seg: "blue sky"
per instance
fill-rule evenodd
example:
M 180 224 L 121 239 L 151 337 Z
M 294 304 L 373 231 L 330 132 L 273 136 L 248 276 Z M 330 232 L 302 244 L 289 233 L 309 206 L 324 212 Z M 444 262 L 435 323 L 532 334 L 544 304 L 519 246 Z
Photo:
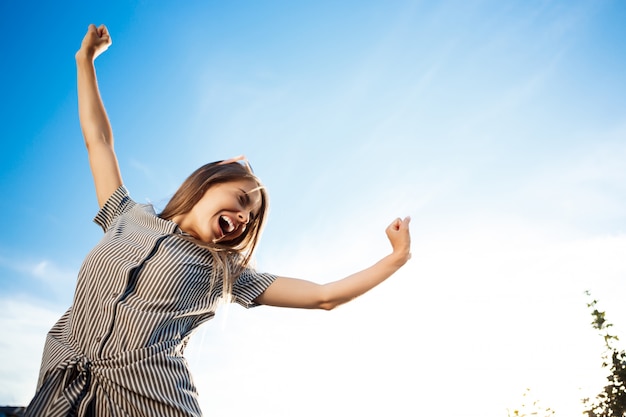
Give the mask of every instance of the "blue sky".
M 626 4 L 619 1 L 393 1 L 267 1 L 107 2 L 3 2 L 0 6 L 0 37 L 2 89 L 0 176 L 2 221 L 0 239 L 0 330 L 9 337 L 0 343 L 0 404 L 26 404 L 33 392 L 46 331 L 70 304 L 76 273 L 85 255 L 102 233 L 92 222 L 97 206 L 77 118 L 74 55 L 89 23 L 107 23 L 114 45 L 96 61 L 101 90 L 112 122 L 124 180 L 136 200 L 161 206 L 191 171 L 203 163 L 244 153 L 269 190 L 272 210 L 257 257 L 258 269 L 325 282 L 367 266 L 389 251 L 383 230 L 394 217 L 412 215 L 413 260 L 395 276 L 365 296 L 331 313 L 263 308 L 247 311 L 233 306 L 199 331 L 187 352 L 207 415 L 314 415 L 341 416 L 376 411 L 384 415 L 501 416 L 521 402 L 525 389 L 563 416 L 580 414 L 580 398 L 596 395 L 602 385 L 601 342 L 591 328 L 584 290 L 592 290 L 620 335 L 626 335 L 626 310 L 621 299 L 626 287 L 626 31 Z

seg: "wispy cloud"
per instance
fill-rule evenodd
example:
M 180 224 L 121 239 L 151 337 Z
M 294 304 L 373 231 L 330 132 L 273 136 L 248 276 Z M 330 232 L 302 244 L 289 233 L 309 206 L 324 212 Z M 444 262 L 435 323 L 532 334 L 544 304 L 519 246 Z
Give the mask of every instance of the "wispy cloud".
M 60 316 L 59 311 L 48 309 L 38 304 L 34 301 L 21 298 L 11 298 L 1 297 L 0 302 L 0 328 L 4 336 L 0 341 L 0 404 L 27 405 L 35 391 L 41 357 L 46 334 L 49 329 Z
M 141 174 L 143 178 L 149 181 L 153 181 L 155 177 L 153 169 L 146 164 L 140 161 L 135 158 L 130 158 L 129 161 L 131 167 L 137 172 Z
M 64 287 L 75 282 L 77 271 L 73 269 L 62 267 L 50 260 L 44 259 L 33 259 L 29 257 L 13 257 L 9 258 L 5 256 L 0 257 L 0 266 L 29 277 L 40 283 L 52 288 L 57 287 Z
M 586 139 L 574 138 L 568 149 L 562 149 L 559 155 L 547 161 L 541 166 L 529 171 L 526 175 L 524 181 L 516 191 L 515 201 L 518 206 L 527 208 L 531 215 L 550 217 L 555 221 L 575 224 L 582 230 L 598 232 L 624 232 L 626 228 L 624 224 L 626 205 L 626 167 L 623 162 L 626 158 L 626 146 L 623 141 L 626 130 L 623 126 L 606 131 L 580 133 Z

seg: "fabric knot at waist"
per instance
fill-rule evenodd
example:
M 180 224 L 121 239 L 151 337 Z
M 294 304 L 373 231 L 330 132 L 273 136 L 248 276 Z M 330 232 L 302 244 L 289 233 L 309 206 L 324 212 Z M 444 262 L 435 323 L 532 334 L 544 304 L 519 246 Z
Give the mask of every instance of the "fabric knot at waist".
M 51 371 L 27 408 L 25 416 L 71 416 L 71 417 L 83 414 L 78 410 L 91 388 L 94 374 L 98 372 L 98 365 L 94 366 L 94 363 L 87 356 L 73 352 L 71 356 L 61 362 Z
M 181 398 L 183 403 L 194 403 L 191 415 L 196 415 L 195 399 L 196 393 L 184 359 L 179 352 L 180 341 L 172 340 L 138 349 L 128 350 L 107 358 L 92 359 L 67 344 L 56 344 L 49 358 L 51 366 L 42 378 L 37 392 L 27 409 L 26 416 L 48 417 L 87 416 L 90 402 L 94 401 L 119 404 L 164 403 L 176 408 Z M 128 416 L 135 415 L 125 410 L 121 415 Z M 157 382 L 164 380 L 169 382 L 163 385 Z
M 70 405 L 70 415 L 75 416 L 77 407 L 88 393 L 92 380 L 92 363 L 90 359 L 83 355 L 79 356 L 77 355 L 62 363 L 56 368 L 63 371 L 63 380 L 61 386 L 66 388 L 63 391 L 63 395 Z

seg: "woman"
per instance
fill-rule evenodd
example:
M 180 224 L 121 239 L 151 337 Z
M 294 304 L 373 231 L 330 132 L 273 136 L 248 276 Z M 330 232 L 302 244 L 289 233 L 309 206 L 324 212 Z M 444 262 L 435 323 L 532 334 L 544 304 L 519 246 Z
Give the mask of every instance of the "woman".
M 182 185 L 159 216 L 150 206 L 134 203 L 124 186 L 114 150 L 112 130 L 98 90 L 94 61 L 112 42 L 106 27 L 90 25 L 76 56 L 80 123 L 87 148 L 100 210 L 94 219 L 105 231 L 103 239 L 88 255 L 80 269 L 73 304 L 48 333 L 45 345 L 37 391 L 26 412 L 26 416 L 201 416 L 196 391 L 182 353 L 196 326 L 210 319 L 221 301 L 232 301 L 247 307 L 262 305 L 330 310 L 366 292 L 392 275 L 410 259 L 409 218 L 394 220 L 386 230 L 393 252 L 370 267 L 340 280 L 323 285 L 303 280 L 256 272 L 248 266 L 267 214 L 267 196 L 261 183 L 241 158 L 207 164 L 194 172 Z

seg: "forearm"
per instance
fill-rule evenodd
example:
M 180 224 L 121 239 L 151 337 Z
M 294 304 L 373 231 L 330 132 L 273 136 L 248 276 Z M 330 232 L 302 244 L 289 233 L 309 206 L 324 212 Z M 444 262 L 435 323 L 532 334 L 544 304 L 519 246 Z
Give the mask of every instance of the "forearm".
M 409 253 L 402 254 L 394 253 L 382 259 L 370 267 L 339 280 L 325 284 L 318 284 L 310 281 L 293 278 L 281 277 L 277 278 L 269 288 L 255 300 L 260 304 L 281 307 L 316 309 L 330 310 L 355 298 L 365 293 L 384 281 L 397 271 L 410 257 Z
M 111 126 L 103 103 L 99 91 L 93 59 L 92 57 L 80 50 L 76 55 L 79 116 L 81 128 L 87 147 L 102 143 L 112 146 L 113 142 L 113 135 Z
M 374 288 L 392 275 L 405 264 L 408 259 L 408 255 L 399 255 L 393 252 L 370 267 L 348 276 L 340 280 L 322 285 L 323 295 L 323 301 L 321 308 L 329 310 L 352 300 Z
M 386 232 L 393 248 L 392 253 L 382 259 L 372 266 L 337 281 L 321 285 L 305 280 L 281 277 L 277 278 L 255 301 L 261 304 L 284 307 L 320 309 L 330 310 L 355 298 L 365 293 L 381 283 L 391 276 L 411 258 L 410 248 L 409 217 L 403 219 L 397 218 L 387 227 Z

